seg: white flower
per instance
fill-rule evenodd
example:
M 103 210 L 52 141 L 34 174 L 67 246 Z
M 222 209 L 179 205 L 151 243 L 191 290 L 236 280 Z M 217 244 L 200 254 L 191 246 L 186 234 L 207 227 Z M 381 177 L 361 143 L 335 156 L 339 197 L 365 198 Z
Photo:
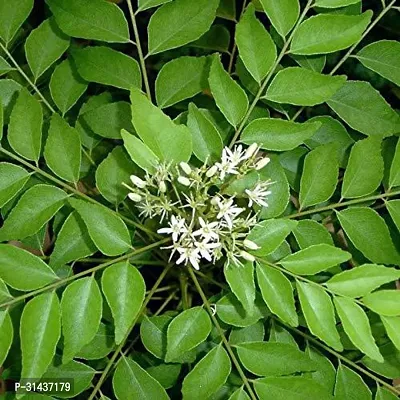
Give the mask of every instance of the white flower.
M 173 214 L 169 223 L 169 228 L 167 227 L 159 229 L 158 230 L 157 232 L 161 234 L 172 234 L 172 238 L 175 243 L 178 239 L 179 235 L 188 233 L 188 230 L 185 224 L 185 219 L 180 217 L 181 216 L 175 217 Z
M 264 168 L 270 161 L 270 158 L 266 157 L 261 159 L 256 163 L 255 168 L 256 170 L 260 170 Z
M 165 181 L 161 181 L 159 184 L 159 190 L 161 193 L 165 193 L 167 191 L 167 187 Z
M 213 250 L 219 247 L 221 243 L 214 243 L 208 242 L 204 240 L 205 241 L 199 242 L 195 242 L 195 246 L 198 250 L 200 253 L 201 257 L 205 259 L 210 262 L 211 262 L 212 258 L 211 256 L 213 252 Z
M 242 145 L 238 145 L 240 146 L 235 147 L 233 151 L 231 150 L 227 147 L 224 148 L 222 155 L 222 159 L 226 159 L 232 164 L 236 166 L 237 165 L 242 161 L 246 160 L 245 151 L 242 150 Z
M 201 217 L 199 217 L 198 220 L 201 227 L 201 228 L 193 232 L 193 236 L 197 236 L 201 235 L 206 242 L 207 242 L 214 239 L 218 241 L 219 237 L 218 233 L 215 230 L 217 227 L 219 223 L 217 221 L 213 222 L 207 222 Z
M 150 217 L 152 217 L 154 210 L 154 206 L 147 200 L 149 199 L 145 199 L 141 204 L 137 206 L 141 211 L 139 215 L 140 216 L 144 215 L 145 218 Z
M 234 205 L 233 198 L 229 199 L 222 200 L 218 198 L 217 203 L 219 210 L 217 217 L 219 219 L 223 218 L 226 222 L 229 228 L 231 229 L 233 225 L 233 219 L 243 211 L 243 208 L 240 208 Z
M 200 250 L 192 246 L 194 245 L 190 245 L 186 247 L 178 247 L 177 250 L 180 254 L 180 256 L 176 262 L 177 266 L 178 265 L 184 262 L 185 266 L 189 261 L 193 267 L 197 270 L 199 270 L 199 264 L 198 262 L 200 258 L 199 251 Z
M 128 196 L 132 201 L 136 202 L 140 202 L 142 199 L 142 198 L 139 194 L 135 193 L 129 193 Z
M 252 190 L 246 189 L 245 192 L 247 195 L 249 199 L 249 207 L 252 207 L 253 203 L 253 202 L 259 205 L 266 207 L 268 207 L 268 205 L 265 200 L 268 195 L 271 194 L 271 191 L 265 189 L 269 186 L 269 182 L 264 182 L 262 183 L 258 183 L 254 189 Z
M 215 166 L 219 169 L 220 173 L 219 177 L 221 180 L 225 180 L 224 179 L 227 174 L 238 174 L 238 172 L 236 168 L 236 164 L 231 163 L 230 161 L 226 159 L 222 159 L 221 162 L 222 163 L 216 163 Z

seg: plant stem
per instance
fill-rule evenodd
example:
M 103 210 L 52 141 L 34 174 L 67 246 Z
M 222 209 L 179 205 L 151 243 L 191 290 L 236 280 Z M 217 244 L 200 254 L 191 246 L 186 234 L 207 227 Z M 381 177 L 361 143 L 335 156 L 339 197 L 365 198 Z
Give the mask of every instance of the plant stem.
M 30 292 L 15 298 L 0 305 L 0 309 L 4 308 L 28 298 L 36 295 L 48 290 L 53 290 L 66 284 L 71 281 L 76 279 L 98 271 L 116 263 L 122 261 L 126 260 L 133 256 L 140 254 L 165 243 L 170 239 L 164 239 L 141 248 L 129 253 L 116 258 L 107 262 L 94 267 L 63 279 L 62 279 L 44 287 Z
M 147 96 L 151 102 L 151 94 L 145 61 L 144 59 L 142 50 L 141 45 L 140 38 L 137 26 L 135 14 L 133 10 L 132 4 L 131 0 L 127 0 L 127 3 L 131 20 L 138 52 L 139 60 L 143 77 L 146 92 Z
M 350 205 L 361 203 L 368 201 L 384 199 L 384 198 L 389 197 L 400 195 L 400 189 L 399 191 L 389 192 L 373 196 L 350 200 L 348 201 L 335 203 L 328 206 L 321 207 L 305 211 L 303 211 L 283 217 L 286 218 L 290 218 L 290 219 L 318 213 L 344 207 Z
M 390 391 L 394 392 L 398 395 L 400 394 L 400 390 L 394 387 L 365 369 L 360 366 L 329 347 L 320 342 L 313 337 L 305 333 L 298 329 L 285 324 L 273 315 L 271 317 L 279 323 L 279 324 L 296 333 L 312 343 L 328 352 L 333 355 L 337 358 L 375 381 L 389 389 Z
M 1 147 L 0 146 L 0 151 L 10 157 L 51 181 L 55 183 L 70 192 L 92 203 L 98 205 L 102 205 L 94 199 L 81 192 L 75 188 L 67 184 L 61 180 L 44 171 L 38 167 L 28 162 L 22 158 Z M 154 233 L 154 232 L 140 224 L 133 221 L 125 216 L 121 215 L 110 209 L 111 212 L 117 215 L 122 219 L 129 224 L 146 233 L 153 237 L 160 237 Z
M 49 102 L 47 100 L 39 90 L 37 87 L 27 75 L 19 65 L 5 46 L 0 42 L 0 47 L 4 52 L 7 56 L 11 62 L 16 68 L 18 71 L 43 101 L 43 102 L 49 109 L 52 113 L 56 112 Z
M 224 332 L 219 323 L 217 319 L 214 315 L 210 305 L 206 296 L 200 285 L 198 280 L 195 274 L 190 266 L 188 268 L 189 273 L 204 304 L 207 309 L 212 320 L 218 331 L 223 343 L 229 354 L 241 378 L 249 393 L 252 400 L 257 400 L 257 396 L 255 395 L 253 390 L 238 361 L 231 347 L 224 334 Z
M 285 42 L 282 48 L 280 53 L 274 63 L 265 79 L 257 93 L 246 114 L 244 118 L 235 133 L 230 143 L 229 147 L 232 148 L 244 127 L 248 119 L 257 103 L 261 97 L 265 89 L 273 75 L 280 62 L 286 53 L 289 46 L 298 27 L 304 19 L 307 13 L 312 5 L 312 0 L 308 0 L 308 1 L 304 9 L 292 31 L 288 38 Z
M 163 271 L 159 276 L 157 280 L 146 297 L 139 312 L 127 332 L 124 338 L 115 351 L 108 362 L 106 367 L 103 371 L 101 375 L 88 400 L 93 400 L 100 389 L 113 365 L 115 361 L 122 349 L 125 343 L 136 323 L 138 319 L 145 310 L 147 305 L 173 264 L 169 264 Z
M 393 7 L 397 0 L 392 0 L 380 13 L 377 17 L 368 27 L 361 36 L 361 37 L 357 42 L 352 45 L 346 53 L 339 61 L 331 71 L 328 75 L 333 75 L 351 55 L 354 50 L 358 45 L 368 34 L 389 10 Z M 302 106 L 290 120 L 295 121 L 306 107 Z

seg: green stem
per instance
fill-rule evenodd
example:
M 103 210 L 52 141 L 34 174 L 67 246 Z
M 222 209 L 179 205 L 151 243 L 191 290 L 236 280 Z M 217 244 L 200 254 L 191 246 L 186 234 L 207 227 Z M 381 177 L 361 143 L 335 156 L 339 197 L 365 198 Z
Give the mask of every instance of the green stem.
M 44 171 L 38 167 L 28 162 L 22 158 L 5 149 L 2 147 L 0 147 L 0 151 L 10 157 L 24 165 L 44 177 L 60 186 L 66 190 L 92 203 L 98 205 L 102 205 L 94 199 L 81 192 L 75 188 L 67 184 L 61 180 Z M 140 224 L 139 224 L 124 216 L 119 214 L 112 210 L 109 210 L 117 215 L 122 219 L 129 224 L 146 233 L 154 237 L 160 237 L 154 233 L 154 232 Z
M 316 339 L 298 329 L 285 324 L 278 318 L 273 315 L 270 317 L 275 320 L 281 325 L 301 336 L 308 341 L 321 348 L 333 355 L 337 358 L 375 381 L 400 396 L 400 390 L 394 387 L 378 377 L 377 377 L 367 370 L 361 367 L 357 364 L 320 342 Z
M 30 297 L 35 296 L 41 293 L 49 290 L 53 290 L 66 284 L 69 282 L 92 273 L 94 273 L 118 262 L 128 259 L 133 256 L 140 254 L 165 243 L 170 239 L 165 239 L 146 246 L 129 253 L 116 258 L 105 263 L 99 265 L 66 278 L 62 279 L 44 287 L 30 292 L 15 298 L 0 305 L 0 309 L 10 306 Z
M 298 27 L 304 19 L 307 13 L 312 5 L 312 0 L 308 0 L 307 4 L 288 38 L 285 42 L 280 53 L 274 63 L 265 79 L 257 93 L 246 114 L 244 118 L 235 133 L 230 143 L 229 147 L 232 148 L 246 124 L 248 119 L 257 103 L 260 99 L 265 89 L 273 75 L 280 62 L 285 55 L 288 48 Z
M 108 362 L 90 396 L 88 400 L 93 400 L 107 377 L 109 372 L 114 364 L 116 360 L 132 330 L 136 324 L 138 319 L 141 315 L 146 309 L 147 305 L 151 299 L 158 287 L 161 283 L 173 264 L 169 264 L 163 271 L 159 276 L 149 293 L 146 297 L 142 305 L 141 309 L 132 323 L 125 336 L 121 343 L 120 343 Z
M 388 11 L 393 7 L 397 0 L 392 0 L 380 13 L 377 17 L 368 27 L 361 36 L 359 40 L 351 46 L 347 52 L 339 61 L 331 71 L 328 75 L 333 75 L 343 64 L 351 55 L 354 50 L 358 45 L 369 33 Z M 290 120 L 295 121 L 306 107 L 302 106 Z
M 224 332 L 219 323 L 217 319 L 214 315 L 210 305 L 206 296 L 200 285 L 198 280 L 195 274 L 190 266 L 188 268 L 189 273 L 204 304 L 214 324 L 218 331 L 223 343 L 229 354 L 241 378 L 249 393 L 252 400 L 257 400 L 257 396 L 255 395 L 253 390 L 236 357 L 229 343 L 224 334 Z
M 387 197 L 391 197 L 395 196 L 400 195 L 400 189 L 399 191 L 389 192 L 377 195 L 356 199 L 343 202 L 334 203 L 328 206 L 321 207 L 305 211 L 300 212 L 283 217 L 286 218 L 290 218 L 290 219 L 318 213 L 344 207 L 347 206 L 357 204 L 374 200 L 378 200 L 383 199 Z
M 0 47 L 4 52 L 7 56 L 11 62 L 16 68 L 18 71 L 43 101 L 43 102 L 49 109 L 52 113 L 56 112 L 49 102 L 47 100 L 32 81 L 26 74 L 13 57 L 6 47 L 0 42 Z
M 142 50 L 141 45 L 140 38 L 137 26 L 135 14 L 133 10 L 132 4 L 131 0 L 127 0 L 128 7 L 131 20 L 138 52 L 139 60 L 143 77 L 146 92 L 147 96 L 151 102 L 151 94 L 145 61 L 144 59 Z

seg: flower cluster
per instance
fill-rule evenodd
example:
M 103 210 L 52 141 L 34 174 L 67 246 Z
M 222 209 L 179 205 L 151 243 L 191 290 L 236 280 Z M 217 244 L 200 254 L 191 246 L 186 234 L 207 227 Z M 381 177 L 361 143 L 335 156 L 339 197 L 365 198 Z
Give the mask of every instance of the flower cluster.
M 240 145 L 231 150 L 225 147 L 220 161 L 210 166 L 205 163 L 202 167 L 192 168 L 189 164 L 182 162 L 178 165 L 166 164 L 158 164 L 152 172 L 147 171 L 143 179 L 135 175 L 131 176 L 133 187 L 123 184 L 131 191 L 128 195 L 140 211 L 140 215 L 146 218 L 158 218 L 161 226 L 157 232 L 161 234 L 171 235 L 172 245 L 163 248 L 170 250 L 170 260 L 176 255 L 176 264 L 190 264 L 198 270 L 201 262 L 215 263 L 225 256 L 229 263 L 241 264 L 241 259 L 253 261 L 254 257 L 247 250 L 255 250 L 259 247 L 247 238 L 250 231 L 257 223 L 257 212 L 251 207 L 256 206 L 268 207 L 267 198 L 270 193 L 270 181 L 258 181 L 250 187 L 247 187 L 239 193 L 232 192 L 232 185 L 236 180 L 245 178 L 247 174 L 263 169 L 271 160 L 267 157 L 259 157 L 259 148 L 256 143 L 245 149 Z M 167 218 L 167 226 L 164 225 Z

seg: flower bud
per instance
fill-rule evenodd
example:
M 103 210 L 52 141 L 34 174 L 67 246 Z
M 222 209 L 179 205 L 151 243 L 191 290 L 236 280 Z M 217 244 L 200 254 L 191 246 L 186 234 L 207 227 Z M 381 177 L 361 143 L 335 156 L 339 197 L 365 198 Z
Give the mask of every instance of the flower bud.
M 185 162 L 180 162 L 180 164 L 179 164 L 182 170 L 188 175 L 190 175 L 192 171 L 191 167 Z
M 130 199 L 135 202 L 139 202 L 143 199 L 142 198 L 139 194 L 135 193 L 129 193 L 128 195 L 129 199 Z
M 260 170 L 264 168 L 270 161 L 270 158 L 266 157 L 264 158 L 263 158 L 257 162 L 255 168 L 256 170 Z
M 218 205 L 219 201 L 218 197 L 216 196 L 214 196 L 211 200 L 211 204 L 215 206 Z
M 165 181 L 161 181 L 159 184 L 159 189 L 161 193 L 165 193 L 167 191 L 167 187 L 165 183 Z
M 250 240 L 246 239 L 243 242 L 244 246 L 249 249 L 252 250 L 257 250 L 261 247 L 257 245 L 257 244 Z
M 215 165 L 211 167 L 206 173 L 206 177 L 210 178 L 215 175 L 215 174 L 218 170 L 218 167 Z
M 248 261 L 253 262 L 255 261 L 255 257 L 247 252 L 245 251 L 241 251 L 240 254 L 240 256 L 244 259 Z
M 190 186 L 190 180 L 188 178 L 181 176 L 179 176 L 177 180 L 178 180 L 179 183 L 185 186 Z
M 138 188 L 142 188 L 142 189 L 146 186 L 146 182 L 141 179 L 135 175 L 131 175 L 130 178 L 130 179 L 134 185 L 138 187 Z
M 243 158 L 248 159 L 253 156 L 256 151 L 258 147 L 258 144 L 256 143 L 254 143 L 248 147 Z

